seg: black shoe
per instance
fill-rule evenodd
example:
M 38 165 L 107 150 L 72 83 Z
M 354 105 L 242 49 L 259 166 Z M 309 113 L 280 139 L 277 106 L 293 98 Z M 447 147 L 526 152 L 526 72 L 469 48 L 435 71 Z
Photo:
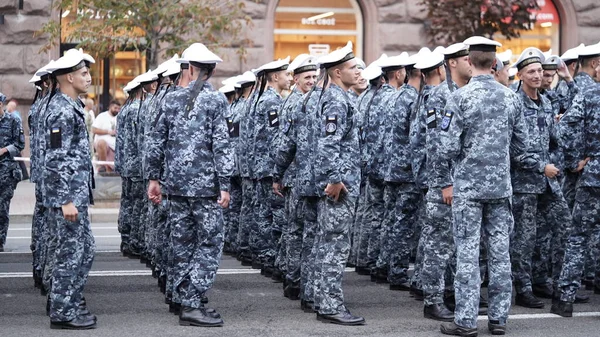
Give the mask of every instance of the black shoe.
M 209 301 L 208 297 L 206 295 L 202 295 L 201 299 L 201 303 L 203 304 L 207 304 Z
M 150 261 L 143 255 L 141 255 L 140 258 L 140 263 L 142 264 L 146 264 Z
M 0 252 L 4 252 L 4 248 L 3 245 L 0 245 Z
M 169 312 L 174 314 L 175 315 L 179 315 L 181 312 L 181 304 L 179 303 L 175 303 L 173 302 L 169 304 Z
M 51 303 L 49 295 L 47 298 L 46 306 L 45 310 L 46 308 L 46 316 L 50 317 L 50 309 Z
M 493 335 L 505 335 L 506 327 L 505 325 L 500 325 L 500 323 L 501 322 L 497 321 L 490 320 L 488 323 L 488 328 L 489 332 Z
M 179 324 L 183 326 L 189 326 L 212 327 L 218 327 L 223 326 L 224 322 L 221 318 L 216 318 L 212 317 L 207 313 L 205 308 L 200 308 L 182 307 L 181 312 L 179 316 Z
M 572 317 L 573 311 L 573 303 L 559 300 L 558 302 L 553 303 L 552 307 L 551 308 L 551 313 L 564 317 Z
M 596 286 L 594 286 L 594 294 L 600 294 L 600 287 Z
M 584 285 L 585 285 L 585 290 L 590 290 L 594 289 L 594 278 L 584 278 L 581 280 L 581 284 Z
M 272 277 L 273 269 L 272 267 L 263 265 L 263 266 L 261 270 L 261 275 L 262 275 L 269 278 Z
M 291 300 L 298 300 L 300 299 L 299 294 L 300 296 L 300 289 L 299 287 L 295 287 L 289 286 L 284 289 L 284 297 L 285 297 Z
M 388 278 L 387 272 L 385 270 L 378 268 L 377 267 L 375 274 L 375 282 L 379 284 L 382 284 L 389 283 Z
M 40 295 L 43 296 L 47 296 L 48 294 L 47 290 L 46 290 L 45 286 L 42 285 L 40 288 Z
M 423 290 L 422 290 L 418 288 L 415 285 L 411 285 L 410 288 L 410 294 L 415 300 L 422 301 L 424 300 L 424 295 Z
M 242 257 L 241 257 L 240 261 L 242 266 L 252 266 L 252 260 L 248 258 Z
M 551 285 L 546 283 L 547 284 L 534 285 L 532 286 L 532 290 L 534 295 L 539 298 L 552 299 L 553 294 L 553 290 Z
M 440 329 L 441 333 L 446 335 L 463 336 L 476 337 L 478 334 L 477 328 L 467 328 L 459 326 L 452 322 L 453 323 L 441 324 Z
M 455 310 L 455 293 L 452 291 L 445 291 L 444 296 L 444 303 L 447 308 L 451 311 L 454 312 Z
M 401 291 L 410 291 L 411 288 L 409 283 L 408 282 L 405 282 L 397 284 L 390 283 L 389 288 L 390 290 Z
M 251 263 L 252 269 L 261 269 L 263 268 L 263 264 L 257 261 L 253 260 L 252 261 Z
M 452 322 L 454 318 L 454 314 L 442 303 L 438 304 L 428 305 L 424 306 L 424 317 L 427 318 L 439 321 Z
M 78 330 L 83 330 L 92 329 L 96 328 L 96 321 L 87 317 L 79 316 L 72 320 L 64 322 L 60 321 L 51 321 L 50 328 L 53 329 Z
M 370 275 L 370 269 L 367 267 L 355 267 L 355 272 L 360 275 Z
M 366 320 L 362 317 L 353 315 L 347 310 L 343 311 L 336 314 L 321 314 L 317 313 L 317 320 L 318 320 L 324 323 L 330 323 L 334 324 L 351 326 L 360 325 L 364 325 Z
M 525 307 L 530 308 L 542 308 L 544 307 L 544 303 L 532 294 L 534 293 L 532 292 L 526 292 L 521 294 L 517 294 L 515 298 L 515 303 L 516 305 Z
M 575 304 L 579 304 L 588 303 L 590 300 L 590 296 L 582 294 L 576 294 L 574 302 Z
M 313 301 L 309 301 L 301 300 L 301 310 L 302 310 L 306 313 L 315 313 L 316 311 L 314 307 L 314 303 Z
M 355 264 L 351 262 L 347 262 L 346 265 L 347 268 L 354 268 L 355 266 Z
M 284 277 L 283 273 L 280 269 L 276 268 L 273 271 L 271 278 L 277 283 L 281 283 L 284 281 Z
M 134 251 L 130 249 L 129 248 L 128 253 L 126 256 L 131 259 L 139 259 L 141 255 L 140 254 L 139 252 Z
M 486 307 L 481 307 L 481 305 L 478 309 L 478 315 L 480 316 L 484 316 L 488 314 L 488 308 Z

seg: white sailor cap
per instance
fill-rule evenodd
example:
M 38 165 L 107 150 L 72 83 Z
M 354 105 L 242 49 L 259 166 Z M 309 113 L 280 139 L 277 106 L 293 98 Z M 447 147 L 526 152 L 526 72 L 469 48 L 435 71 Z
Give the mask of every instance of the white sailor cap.
M 135 78 L 134 80 L 138 81 L 141 84 L 145 84 L 153 82 L 157 80 L 158 80 L 158 75 L 155 74 L 152 70 L 148 70 L 148 72 L 142 74 Z
M 496 52 L 496 48 L 503 46 L 499 42 L 480 36 L 473 36 L 466 39 L 463 43 L 469 46 L 469 50 L 471 51 L 494 52 Z
M 175 61 L 178 63 L 189 63 L 193 65 L 194 63 L 201 64 L 217 64 L 222 62 L 222 59 L 208 49 L 204 44 L 200 43 L 193 43 L 183 52 L 182 57 Z
M 438 52 L 432 51 L 434 52 L 426 53 L 423 57 L 422 56 L 414 66 L 416 69 L 420 69 L 423 72 L 428 72 L 434 70 L 438 68 L 444 64 L 444 54 Z
M 50 74 L 50 72 L 48 69 L 52 67 L 55 61 L 53 60 L 50 61 L 50 62 L 36 71 L 35 76 L 42 77 L 46 75 Z
M 411 59 L 407 52 L 403 52 L 399 55 L 389 57 L 379 63 L 379 67 L 380 66 L 384 72 L 387 72 L 396 70 L 401 69 L 409 65 L 414 64 Z
M 408 62 L 409 62 L 408 66 L 413 66 L 423 57 L 431 53 L 431 50 L 427 47 L 422 47 L 419 51 L 419 52 L 410 56 Z
M 224 85 L 231 84 L 231 85 L 235 85 L 237 82 L 238 76 L 235 76 L 224 79 L 221 83 Z
M 229 84 L 226 84 L 217 90 L 220 92 L 224 94 L 232 92 L 236 91 L 235 90 L 235 88 L 233 84 L 231 83 L 227 83 Z
M 34 84 L 37 82 L 41 81 L 41 77 L 36 75 L 33 75 L 31 79 L 27 82 Z
M 466 44 L 462 43 L 456 43 L 451 45 L 444 49 L 443 53 L 446 60 L 467 56 L 468 56 L 469 52 L 469 48 Z
M 441 53 L 439 54 L 444 54 L 445 50 L 445 47 L 441 46 L 437 46 L 433 51 L 434 52 Z
M 591 58 L 600 56 L 600 44 L 595 44 L 593 45 L 589 45 L 584 47 L 579 50 L 579 58 L 582 59 Z
M 327 55 L 321 57 L 318 61 L 320 65 L 324 68 L 331 68 L 350 60 L 356 57 L 353 52 L 353 46 L 351 41 L 347 41 L 349 42 L 344 47 L 331 52 Z
M 510 67 L 508 73 L 509 73 L 509 77 L 514 78 L 518 72 L 519 71 L 515 68 Z
M 123 91 L 128 93 L 135 89 L 136 88 L 140 86 L 140 84 L 137 80 L 136 82 L 137 77 L 132 80 L 133 81 L 128 82 L 124 88 L 123 87 Z
M 66 55 L 69 53 L 81 53 L 83 56 L 84 61 L 87 63 L 86 66 L 90 67 L 90 64 L 94 64 L 95 63 L 95 59 L 90 55 L 86 53 L 84 53 L 82 48 L 76 49 L 73 48 L 66 51 L 65 54 Z
M 46 70 L 56 76 L 67 74 L 78 70 L 84 67 L 87 67 L 86 59 L 84 57 L 84 53 L 80 50 L 72 49 L 64 53 L 66 54 L 60 58 L 51 65 L 48 66 Z
M 383 75 L 382 68 L 374 62 L 361 71 L 361 77 L 368 81 L 371 81 Z
M 537 63 L 542 64 L 545 60 L 543 53 L 538 48 L 532 47 L 528 47 L 522 52 L 518 60 L 510 67 L 516 67 L 519 71 L 525 67 L 532 64 Z
M 582 42 L 580 45 L 574 48 L 569 49 L 561 56 L 561 60 L 564 62 L 574 61 L 578 60 L 579 56 L 579 51 L 583 49 L 585 46 Z
M 547 50 L 549 51 L 543 52 L 544 59 L 546 59 L 552 56 L 553 55 L 552 53 L 552 49 Z
M 497 53 L 497 55 L 499 59 L 504 66 L 509 65 L 513 54 L 511 49 L 509 49 L 501 53 Z
M 237 85 L 243 86 L 247 84 L 252 84 L 256 82 L 256 78 L 255 74 L 251 71 L 247 71 L 242 74 L 243 75 L 238 76 L 237 81 Z
M 496 59 L 496 63 L 495 64 L 492 68 L 493 70 L 498 71 L 502 70 L 505 66 L 505 65 L 499 55 L 500 54 L 496 54 L 495 59 Z
M 176 53 L 167 65 L 166 69 L 163 75 L 165 77 L 173 75 L 178 74 L 180 73 L 182 68 L 181 65 L 183 65 L 176 62 L 179 58 L 179 57 Z
M 305 72 L 312 71 L 316 71 L 318 67 L 317 66 L 317 60 L 314 56 L 307 54 L 299 54 L 289 65 L 287 70 L 295 75 Z
M 268 73 L 280 71 L 288 69 L 290 59 L 290 55 L 288 57 L 274 61 L 269 62 L 265 64 L 258 68 L 259 71 L 264 71 L 262 72 Z
M 157 75 L 162 75 L 168 70 L 169 66 L 172 66 L 172 64 L 177 64 L 176 61 L 177 60 L 179 59 L 179 55 L 177 54 L 174 55 L 174 56 L 162 63 L 154 70 L 154 73 Z
M 358 69 L 363 70 L 367 67 L 366 66 L 365 62 L 361 59 L 357 57 L 356 56 L 357 67 Z
M 543 69 L 546 70 L 557 70 L 559 67 L 561 62 L 562 62 L 559 56 L 557 55 L 552 55 L 545 59 L 545 60 L 542 65 Z

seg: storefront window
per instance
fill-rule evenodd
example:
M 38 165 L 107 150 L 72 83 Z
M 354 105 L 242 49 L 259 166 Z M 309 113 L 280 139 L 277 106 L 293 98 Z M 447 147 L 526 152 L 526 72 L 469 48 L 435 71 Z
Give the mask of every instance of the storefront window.
M 276 10 L 275 16 L 274 43 L 274 58 L 284 58 L 289 55 L 293 57 L 302 53 L 307 53 L 317 56 L 321 56 L 346 45 L 347 41 L 353 41 L 354 51 L 358 57 L 362 57 L 362 14 L 356 0 L 281 0 Z
M 560 42 L 559 40 L 560 20 L 557 9 L 551 0 L 536 0 L 540 9 L 532 12 L 532 15 L 536 17 L 536 23 L 533 24 L 532 30 L 521 31 L 521 37 L 517 39 L 508 40 L 502 37 L 496 38 L 503 45 L 502 50 L 512 49 L 513 54 L 513 62 L 517 60 L 521 52 L 528 47 L 535 47 L 544 52 L 552 49 L 552 54 L 560 55 Z
M 99 58 L 98 55 L 92 55 L 96 61 L 90 70 L 92 78 L 92 85 L 88 92 L 88 97 L 93 99 L 97 105 L 98 104 L 102 110 L 106 109 L 110 101 L 115 99 L 123 102 L 125 99 L 123 88 L 127 83 L 137 76 L 146 71 L 146 58 L 145 54 L 138 51 L 130 50 L 124 50 L 115 53 L 113 56 L 105 58 Z M 73 41 L 68 37 L 72 28 L 70 24 L 74 19 L 76 15 L 90 15 L 86 13 L 70 12 L 63 12 L 61 16 L 61 55 L 67 50 L 76 47 L 78 41 Z M 99 19 L 92 16 L 89 19 Z

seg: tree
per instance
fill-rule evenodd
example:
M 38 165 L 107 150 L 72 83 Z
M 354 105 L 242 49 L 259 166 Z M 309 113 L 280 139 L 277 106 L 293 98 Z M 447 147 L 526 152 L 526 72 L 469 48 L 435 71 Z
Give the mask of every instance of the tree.
M 87 52 L 101 58 L 110 56 L 121 49 L 130 48 L 147 53 L 151 69 L 157 66 L 160 55 L 169 56 L 176 52 L 180 52 L 192 42 L 202 42 L 209 48 L 236 47 L 242 56 L 247 41 L 239 37 L 243 28 L 251 25 L 251 18 L 243 13 L 244 3 L 238 0 L 89 0 L 85 1 L 73 0 L 56 1 L 55 8 L 63 13 L 68 11 L 78 13 L 70 23 L 61 28 L 60 22 L 50 21 L 37 33 L 49 35 L 48 43 L 41 50 L 48 50 L 59 42 L 62 34 L 63 42 L 76 43 Z
M 492 38 L 495 33 L 500 33 L 508 39 L 521 37 L 519 31 L 531 29 L 532 25 L 535 21 L 531 11 L 539 8 L 535 0 L 472 0 L 468 1 L 460 0 L 422 0 L 421 4 L 428 9 L 428 17 L 426 23 L 426 31 L 432 44 L 450 44 L 463 41 L 470 36 L 478 35 Z

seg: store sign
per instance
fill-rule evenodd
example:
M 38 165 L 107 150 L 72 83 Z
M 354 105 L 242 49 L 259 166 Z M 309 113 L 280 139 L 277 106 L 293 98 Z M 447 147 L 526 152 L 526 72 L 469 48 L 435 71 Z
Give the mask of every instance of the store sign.
M 306 25 L 310 25 L 329 26 L 335 26 L 335 18 L 326 18 L 314 20 L 310 20 L 307 18 L 302 18 L 301 20 L 301 24 Z

